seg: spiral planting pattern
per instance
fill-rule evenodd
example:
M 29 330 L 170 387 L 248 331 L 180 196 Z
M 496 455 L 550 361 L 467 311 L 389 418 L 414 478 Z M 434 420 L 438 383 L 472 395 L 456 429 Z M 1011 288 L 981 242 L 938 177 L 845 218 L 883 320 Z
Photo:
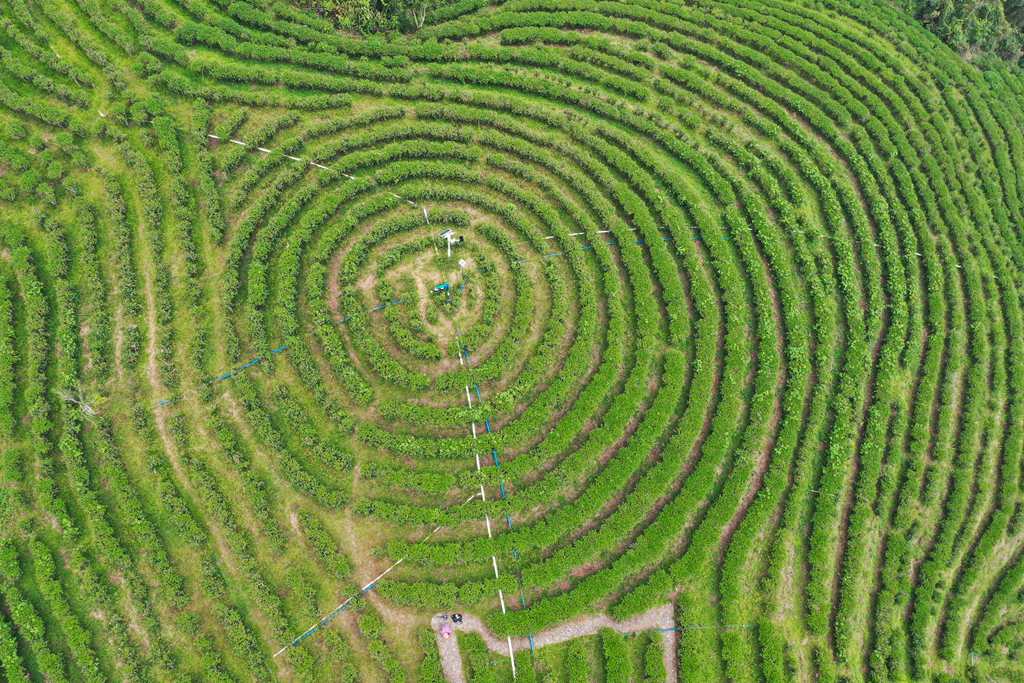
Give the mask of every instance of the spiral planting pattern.
M 433 11 L 417 35 L 389 40 L 350 37 L 284 2 L 205 0 L 3 0 L 0 18 L 0 666 L 8 680 L 441 680 L 429 616 L 454 609 L 477 615 L 499 636 L 527 636 L 599 611 L 621 620 L 670 601 L 675 611 L 678 672 L 658 671 L 657 640 L 634 648 L 613 633 L 577 641 L 552 656 L 515 654 L 516 677 L 626 680 L 637 658 L 651 680 L 1021 680 L 1024 676 L 1024 364 L 1021 293 L 1024 264 L 1024 78 L 1000 65 L 969 65 L 885 2 L 772 0 L 460 0 Z M 469 638 L 462 648 L 471 679 L 512 678 L 512 665 Z

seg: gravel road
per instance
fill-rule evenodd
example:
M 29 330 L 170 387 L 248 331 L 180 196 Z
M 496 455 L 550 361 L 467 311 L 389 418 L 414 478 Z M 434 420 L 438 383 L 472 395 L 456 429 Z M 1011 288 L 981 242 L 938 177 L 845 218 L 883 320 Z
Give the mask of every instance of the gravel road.
M 595 634 L 603 628 L 611 628 L 623 634 L 627 634 L 656 629 L 669 629 L 674 627 L 672 604 L 665 604 L 621 622 L 614 621 L 606 615 L 589 615 L 565 622 L 534 635 L 534 645 L 538 648 L 563 642 L 576 638 Z M 444 621 L 441 614 L 433 616 L 431 622 L 435 635 L 446 680 L 450 683 L 465 683 L 465 678 L 457 638 L 446 638 L 441 637 L 440 629 Z M 475 633 L 481 636 L 489 649 L 502 656 L 508 656 L 508 645 L 506 639 L 495 635 L 475 616 L 463 613 L 463 623 L 452 626 L 458 631 Z M 665 646 L 664 659 L 669 682 L 674 683 L 677 679 L 675 660 L 676 646 L 676 631 L 665 631 L 663 641 Z M 529 640 L 524 637 L 512 637 L 512 649 L 517 652 L 529 648 Z

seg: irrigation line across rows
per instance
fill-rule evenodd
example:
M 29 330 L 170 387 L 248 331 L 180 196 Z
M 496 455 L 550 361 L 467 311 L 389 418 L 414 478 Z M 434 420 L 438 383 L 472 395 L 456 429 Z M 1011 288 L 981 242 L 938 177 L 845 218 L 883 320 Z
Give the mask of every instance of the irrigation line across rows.
M 228 371 L 216 376 L 205 378 L 202 382 L 210 385 L 231 379 L 249 368 L 259 364 L 268 359 L 268 356 L 258 356 Z M 389 307 L 406 303 L 401 298 L 394 298 L 388 301 L 378 304 L 369 309 L 369 312 L 379 312 Z M 180 401 L 184 395 L 168 399 L 162 399 L 158 402 L 158 406 L 165 407 Z M 289 346 L 286 344 L 270 350 L 270 354 L 275 355 L 288 350 Z M 337 322 L 345 324 L 351 317 L 346 315 Z
M 408 554 L 400 558 L 359 590 L 348 597 L 336 607 L 325 615 L 308 629 L 284 646 L 274 654 L 274 659 L 291 647 L 297 646 L 333 621 L 337 616 L 348 608 L 352 601 L 374 589 L 379 582 L 389 573 L 403 563 L 408 556 Z M 424 543 L 445 526 L 444 524 L 439 524 L 409 549 L 414 548 Z M 457 507 L 462 507 L 482 494 L 474 493 Z
M 357 598 L 369 592 L 392 571 L 405 561 L 407 556 L 399 559 L 359 590 L 348 597 L 304 632 L 277 651 L 273 656 L 275 658 L 290 648 L 298 645 L 329 624 Z M 252 149 L 268 155 L 277 153 L 294 162 L 306 164 L 319 169 L 337 172 L 349 180 L 357 180 L 358 176 L 339 171 L 321 163 L 260 146 L 252 145 L 236 138 L 226 138 L 228 143 L 247 149 Z M 426 224 L 430 226 L 429 215 L 425 206 L 421 206 L 414 201 L 392 191 L 387 191 L 389 195 L 405 202 L 414 207 L 422 208 Z M 214 381 L 226 380 L 250 366 L 259 363 L 263 358 L 256 358 L 238 369 L 217 377 Z M 517 677 L 511 636 L 506 636 L 513 678 Z M 482 500 L 487 501 L 482 483 L 480 491 L 473 494 L 458 507 L 464 506 L 479 496 Z M 438 525 L 412 547 L 423 544 L 445 526 Z M 502 614 L 506 613 L 506 606 L 503 592 L 499 586 L 498 593 Z M 485 522 L 489 539 L 493 538 L 489 515 L 485 511 Z M 500 578 L 496 556 L 492 554 L 492 565 L 496 579 Z M 205 137 L 211 140 L 223 141 L 225 138 L 208 132 Z M 465 388 L 468 406 L 472 407 L 468 384 Z M 473 438 L 477 440 L 477 431 L 475 421 L 471 426 Z M 596 235 L 611 234 L 612 230 L 605 229 L 596 231 Z M 465 365 L 460 341 L 459 356 L 460 365 Z M 481 470 L 479 454 L 475 453 L 477 471 Z M 571 232 L 568 236 L 585 236 L 586 232 Z M 557 235 L 547 235 L 543 239 L 550 240 L 557 239 Z M 543 256 L 558 256 L 561 252 L 551 252 Z M 627 226 L 626 230 L 635 232 L 636 228 Z M 486 429 L 489 434 L 491 429 L 487 424 Z M 107 117 L 100 111 L 100 118 Z M 643 240 L 637 240 L 637 244 L 643 244 Z M 286 345 L 279 350 L 287 350 Z M 280 352 L 276 348 L 273 353 Z M 668 235 L 665 240 L 671 239 Z
M 358 177 L 323 164 L 275 150 L 256 145 L 234 138 L 220 136 L 207 132 L 204 137 L 212 140 L 223 141 L 248 149 L 255 150 L 267 154 L 279 154 L 292 161 L 305 164 L 323 170 L 333 171 L 339 173 L 344 177 L 350 180 L 357 180 Z M 429 215 L 425 207 L 408 198 L 388 190 L 389 195 L 405 202 L 412 206 L 422 208 L 426 224 L 430 225 Z M 598 235 L 611 233 L 613 231 L 606 229 L 595 231 Z M 581 236 L 587 234 L 584 232 L 571 232 L 568 236 Z M 557 235 L 546 235 L 543 239 L 548 240 L 556 239 Z M 636 231 L 635 227 L 625 227 L 629 231 Z M 666 228 L 658 228 L 662 232 L 667 232 Z M 200 132 L 195 134 L 203 136 Z
M 359 179 L 355 175 L 339 171 L 321 163 L 252 144 L 235 138 L 227 138 L 210 133 L 205 134 L 195 133 L 199 136 L 218 141 L 228 140 L 227 142 L 240 146 L 246 149 L 252 149 L 267 154 L 280 154 L 286 158 L 295 162 L 302 163 L 324 170 L 336 171 L 349 180 Z M 422 208 L 427 225 L 430 224 L 427 208 L 410 199 L 392 191 L 388 191 L 389 195 L 405 202 L 412 206 Z M 611 229 L 596 230 L 596 234 L 611 234 Z M 586 232 L 571 232 L 568 236 L 584 236 Z M 543 239 L 548 240 L 556 239 L 557 235 L 546 235 Z M 836 240 L 841 238 L 825 234 L 825 239 Z M 100 111 L 99 115 L 101 119 L 106 119 L 106 114 Z M 629 231 L 637 231 L 636 227 L 624 227 Z M 551 252 L 545 256 L 559 255 L 561 252 Z M 660 227 L 659 232 L 669 232 L 666 228 Z M 882 247 L 878 242 L 869 242 L 877 247 Z M 671 240 L 671 236 L 667 235 L 662 239 Z M 801 233 L 807 233 L 807 230 L 797 230 Z M 913 252 L 918 256 L 922 256 L 921 252 Z M 638 240 L 637 244 L 643 244 L 642 240 Z M 728 238 L 727 232 L 723 237 Z M 958 269 L 962 266 L 955 264 Z M 695 225 L 690 229 L 696 229 Z
M 517 678 L 516 666 L 514 658 L 514 652 L 510 635 L 506 635 L 513 680 Z M 456 331 L 456 340 L 458 347 L 460 366 L 465 366 L 464 357 L 468 356 L 461 341 L 461 335 Z M 489 514 L 485 508 L 484 515 L 488 539 L 493 540 L 492 528 Z M 506 614 L 506 605 L 503 592 L 499 584 L 497 590 L 502 614 Z M 499 580 L 499 570 L 496 555 L 492 553 L 491 557 L 495 580 Z M 474 448 L 474 454 L 477 473 L 482 471 L 480 456 L 478 450 Z M 465 391 L 468 406 L 471 410 L 473 406 L 468 383 L 465 384 Z M 471 421 L 471 432 L 475 443 L 478 437 L 476 422 Z M 499 478 L 501 499 L 505 499 L 504 481 Z M 482 500 L 486 502 L 485 489 L 481 482 L 479 494 Z M 490 421 L 488 417 L 485 422 L 486 433 L 491 434 Z M 496 468 L 500 466 L 495 450 L 492 450 Z M 479 401 L 481 401 L 478 384 L 473 384 Z M 506 517 L 511 530 L 511 521 L 506 512 Z

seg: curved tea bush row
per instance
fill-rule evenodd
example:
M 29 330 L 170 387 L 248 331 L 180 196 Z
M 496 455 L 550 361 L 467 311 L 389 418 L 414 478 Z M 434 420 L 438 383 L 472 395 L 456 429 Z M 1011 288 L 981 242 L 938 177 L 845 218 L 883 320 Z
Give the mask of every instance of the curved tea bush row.
M 0 13 L 0 205 L 0 484 L 3 500 L 0 666 L 10 679 L 439 679 L 433 640 L 412 627 L 434 612 L 470 611 L 499 634 L 527 635 L 598 610 L 623 619 L 673 601 L 680 678 L 740 680 L 1012 679 L 1020 673 L 1021 413 L 1020 303 L 1024 206 L 1024 84 L 1005 67 L 965 63 L 895 10 L 876 3 L 634 0 L 465 0 L 434 9 L 417 35 L 350 37 L 287 2 L 11 0 Z M 665 678 L 658 639 L 625 640 L 611 633 L 515 658 L 520 678 Z M 476 639 L 461 639 L 470 678 L 507 679 L 512 669 Z M 328 627 L 274 658 L 305 627 L 374 580 Z M 438 234 L 448 228 L 460 238 L 450 259 Z

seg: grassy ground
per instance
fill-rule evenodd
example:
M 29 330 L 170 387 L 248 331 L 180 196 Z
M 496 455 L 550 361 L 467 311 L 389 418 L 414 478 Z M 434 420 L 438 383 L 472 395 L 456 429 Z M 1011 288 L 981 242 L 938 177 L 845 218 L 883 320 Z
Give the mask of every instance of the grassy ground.
M 0 401 L 0 549 L 0 668 L 9 680 L 434 680 L 438 674 L 427 626 L 436 611 L 476 614 L 497 634 L 527 635 L 600 611 L 620 620 L 671 600 L 679 627 L 678 672 L 657 672 L 653 634 L 628 637 L 623 647 L 635 680 L 1012 680 L 1020 675 L 1024 503 L 1021 499 L 1024 359 L 1020 353 L 1024 202 L 1024 80 L 1001 65 L 970 65 L 884 3 L 712 2 L 463 2 L 436 13 L 415 37 L 366 39 L 332 31 L 276 6 L 154 0 L 10 0 L 0 12 Z M 601 635 L 544 648 L 521 665 L 527 680 L 618 680 Z M 512 668 L 471 636 L 459 639 L 469 680 L 506 680 Z M 349 596 L 347 609 L 300 644 L 273 655 Z M 449 259 L 436 235 L 447 227 L 466 240 Z

